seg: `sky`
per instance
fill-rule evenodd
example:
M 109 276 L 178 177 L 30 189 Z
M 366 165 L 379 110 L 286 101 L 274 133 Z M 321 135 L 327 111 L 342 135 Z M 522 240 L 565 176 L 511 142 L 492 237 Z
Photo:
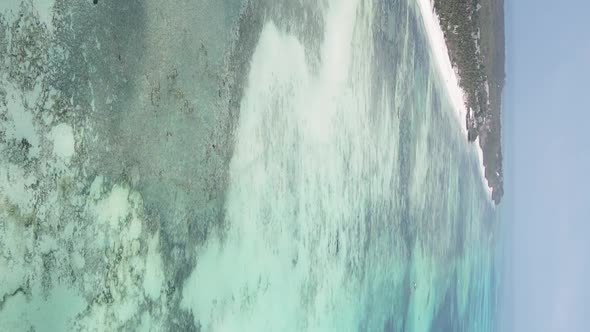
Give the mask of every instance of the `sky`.
M 507 199 L 504 208 L 507 214 L 508 245 L 506 249 L 508 268 L 503 307 L 504 331 L 590 331 L 590 101 L 590 22 L 588 18 L 590 3 L 586 0 L 506 0 L 507 82 L 505 94 L 504 122 Z

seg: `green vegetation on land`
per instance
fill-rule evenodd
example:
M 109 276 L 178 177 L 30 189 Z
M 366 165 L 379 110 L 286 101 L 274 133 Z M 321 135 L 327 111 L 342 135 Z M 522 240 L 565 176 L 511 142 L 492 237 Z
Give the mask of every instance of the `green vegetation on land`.
M 504 48 L 504 25 L 503 0 L 434 0 L 434 7 L 439 19 L 449 51 L 452 64 L 456 69 L 460 78 L 460 84 L 466 94 L 466 101 L 469 112 L 465 120 L 468 131 L 468 140 L 473 141 L 479 137 L 479 143 L 483 151 L 485 169 L 485 175 L 489 185 L 493 190 L 492 198 L 497 205 L 503 196 L 503 181 L 501 139 L 501 96 L 505 78 L 504 65 L 505 61 Z

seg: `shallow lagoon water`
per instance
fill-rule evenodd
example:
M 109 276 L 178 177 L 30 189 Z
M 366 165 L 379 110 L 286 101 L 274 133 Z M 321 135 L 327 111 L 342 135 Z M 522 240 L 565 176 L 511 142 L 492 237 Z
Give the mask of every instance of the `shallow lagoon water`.
M 481 182 L 476 151 L 466 141 L 434 65 L 416 4 L 412 1 L 333 0 L 317 4 L 310 2 L 239 2 L 164 4 L 157 1 L 90 4 L 56 1 L 51 9 L 55 19 L 50 23 L 37 20 L 36 5 L 21 8 L 31 28 L 24 32 L 9 25 L 20 16 L 5 14 L 9 51 L 21 48 L 16 35 L 42 31 L 30 54 L 40 54 L 40 75 L 13 58 L 3 57 L 2 78 L 7 91 L 2 112 L 8 137 L 3 140 L 2 183 L 2 269 L 0 325 L 15 330 L 131 330 L 282 331 L 458 331 L 493 330 L 497 290 L 494 235 L 496 217 Z M 32 75 L 29 85 L 11 74 L 19 70 Z M 23 152 L 22 138 L 35 145 Z

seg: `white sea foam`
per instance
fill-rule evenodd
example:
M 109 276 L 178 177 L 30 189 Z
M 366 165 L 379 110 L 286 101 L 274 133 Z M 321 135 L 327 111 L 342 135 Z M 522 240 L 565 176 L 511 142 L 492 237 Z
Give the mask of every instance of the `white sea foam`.
M 451 63 L 449 54 L 439 20 L 432 5 L 431 0 L 416 0 L 422 17 L 426 34 L 431 47 L 433 59 L 444 83 L 446 89 L 452 106 L 456 111 L 456 116 L 458 120 L 463 134 L 467 137 L 467 129 L 465 123 L 465 119 L 467 114 L 466 99 L 465 93 L 459 84 L 459 75 L 453 67 Z M 480 164 L 480 169 L 483 185 L 487 190 L 490 201 L 492 196 L 492 189 L 489 185 L 485 175 L 485 167 L 483 163 L 483 152 L 479 143 L 479 138 L 474 142 Z
M 490 187 L 486 177 L 485 176 L 485 167 L 483 163 L 483 151 L 480 146 L 479 137 L 474 141 L 475 147 L 475 149 L 477 152 L 480 163 L 480 168 L 481 177 L 484 187 L 487 191 L 489 199 L 491 200 L 493 191 L 491 187 Z

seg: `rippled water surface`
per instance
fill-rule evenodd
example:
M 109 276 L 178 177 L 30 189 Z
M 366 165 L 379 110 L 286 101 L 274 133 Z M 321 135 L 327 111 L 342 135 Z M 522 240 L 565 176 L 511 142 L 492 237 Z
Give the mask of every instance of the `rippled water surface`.
M 245 1 L 112 1 L 34 0 L 0 6 L 0 328 L 9 331 L 100 331 L 123 330 L 162 331 L 493 331 L 499 273 L 495 266 L 497 212 L 491 206 L 482 185 L 475 148 L 466 141 L 435 68 L 417 7 L 413 0 Z

